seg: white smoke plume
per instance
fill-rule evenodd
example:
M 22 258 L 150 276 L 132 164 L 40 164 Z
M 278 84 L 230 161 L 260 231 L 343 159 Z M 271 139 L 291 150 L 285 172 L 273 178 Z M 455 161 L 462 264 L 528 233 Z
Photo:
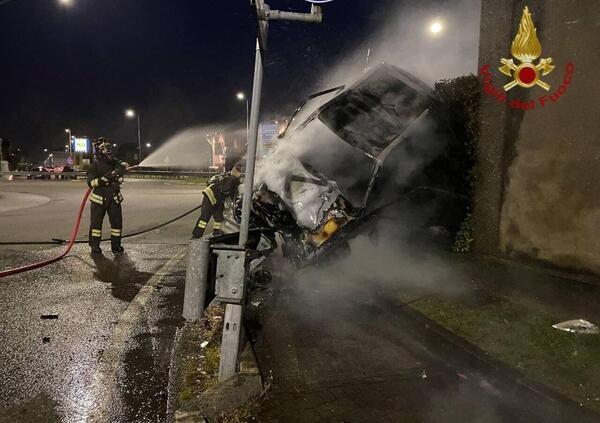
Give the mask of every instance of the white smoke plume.
M 403 6 L 394 11 L 386 11 L 390 17 L 388 22 L 379 32 L 366 37 L 360 47 L 350 54 L 320 81 L 321 88 L 329 87 L 353 81 L 363 73 L 367 64 L 367 56 L 369 52 L 368 67 L 383 62 L 397 66 L 413 74 L 430 85 L 440 79 L 453 77 L 476 72 L 478 59 L 481 0 L 461 0 L 446 3 L 443 7 L 434 7 L 425 5 L 420 2 L 414 7 Z M 441 26 L 439 33 L 431 33 L 431 26 L 438 22 Z

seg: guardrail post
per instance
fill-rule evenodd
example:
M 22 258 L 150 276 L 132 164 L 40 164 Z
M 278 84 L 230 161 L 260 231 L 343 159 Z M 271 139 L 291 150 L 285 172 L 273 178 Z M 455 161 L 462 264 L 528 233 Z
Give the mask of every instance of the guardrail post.
M 210 241 L 203 239 L 194 239 L 190 241 L 187 258 L 186 275 L 184 296 L 183 317 L 189 321 L 196 321 L 200 319 L 204 310 L 206 299 L 208 273 L 210 261 Z
M 219 376 L 219 381 L 223 382 L 236 374 L 238 366 L 238 355 L 241 347 L 243 306 L 245 297 L 245 293 L 246 255 L 244 247 L 229 245 L 214 245 L 212 251 L 217 257 L 215 287 L 216 300 L 226 305 L 222 338 Z

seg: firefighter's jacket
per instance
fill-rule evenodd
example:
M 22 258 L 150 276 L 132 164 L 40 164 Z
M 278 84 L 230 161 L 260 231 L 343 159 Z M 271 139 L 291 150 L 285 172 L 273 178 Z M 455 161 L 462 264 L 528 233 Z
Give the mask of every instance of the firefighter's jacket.
M 100 158 L 92 164 L 87 173 L 87 183 L 89 187 L 94 189 L 90 195 L 90 201 L 102 205 L 107 206 L 110 201 L 115 201 L 118 205 L 124 200 L 120 190 L 120 183 L 119 178 L 125 173 L 126 165 L 116 158 Z
M 229 173 L 225 173 L 214 177 L 209 180 L 209 186 L 202 191 L 208 198 L 211 204 L 211 205 L 222 204 L 226 198 L 234 199 L 240 184 L 240 178 L 234 176 Z

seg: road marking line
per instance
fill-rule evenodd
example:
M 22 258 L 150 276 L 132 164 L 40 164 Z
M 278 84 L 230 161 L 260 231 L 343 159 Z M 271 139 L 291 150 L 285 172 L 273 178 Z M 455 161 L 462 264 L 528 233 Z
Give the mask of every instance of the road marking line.
M 119 377 L 118 370 L 128 342 L 131 338 L 152 295 L 157 292 L 155 288 L 165 276 L 171 275 L 170 271 L 184 258 L 187 247 L 179 251 L 160 268 L 154 274 L 135 296 L 119 319 L 103 353 L 90 390 L 90 400 L 89 408 L 83 412 L 85 422 L 105 422 L 110 420 L 110 410 L 115 408 L 117 399 L 113 398 Z

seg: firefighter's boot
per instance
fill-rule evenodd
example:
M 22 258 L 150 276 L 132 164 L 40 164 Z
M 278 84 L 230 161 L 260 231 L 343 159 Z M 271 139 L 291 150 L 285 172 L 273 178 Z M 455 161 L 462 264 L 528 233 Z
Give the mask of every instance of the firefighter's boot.
M 112 252 L 116 255 L 124 253 L 124 249 L 121 245 L 121 229 L 117 229 L 113 228 L 111 230 L 111 248 Z
M 221 230 L 222 222 L 219 222 L 215 221 L 213 227 L 212 237 L 218 237 L 224 235 L 224 232 Z

